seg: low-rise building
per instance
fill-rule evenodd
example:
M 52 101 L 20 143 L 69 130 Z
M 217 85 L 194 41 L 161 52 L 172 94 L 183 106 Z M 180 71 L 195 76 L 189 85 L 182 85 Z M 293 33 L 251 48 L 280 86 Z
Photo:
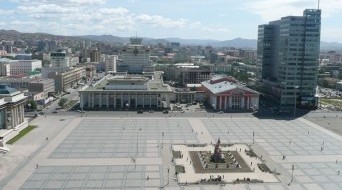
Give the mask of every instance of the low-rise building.
M 4 58 L 2 59 L 0 59 L 0 64 L 7 64 L 9 65 L 9 69 L 10 75 L 12 75 L 25 74 L 42 68 L 42 61 L 40 60 L 12 60 Z M 6 66 L 6 71 L 1 73 L 8 73 L 8 69 Z
M 108 75 L 97 83 L 83 90 L 79 91 L 80 97 L 80 105 L 81 109 L 117 109 L 128 108 L 165 108 L 169 107 L 170 103 L 170 98 L 172 91 L 169 85 L 163 83 L 162 72 L 155 72 L 152 78 L 149 78 L 142 75 L 130 75 L 116 76 Z
M 181 71 L 181 84 L 185 86 L 188 84 L 199 84 L 203 81 L 207 80 L 211 78 L 211 74 L 210 70 L 198 68 L 182 68 Z
M 43 93 L 43 98 L 46 99 L 51 92 L 55 92 L 55 80 L 53 79 L 39 79 L 32 81 L 28 83 L 28 91 L 31 93 L 37 94 L 39 93 Z
M 67 89 L 77 85 L 83 78 L 86 78 L 86 67 L 75 67 L 77 68 L 72 68 L 67 70 L 63 72 L 50 72 L 47 77 L 55 80 L 55 91 L 58 92 L 63 92 L 67 91 Z
M 202 82 L 202 90 L 207 92 L 207 99 L 209 104 L 216 110 L 230 111 L 234 111 L 257 110 L 259 107 L 259 93 L 246 87 L 233 82 L 227 77 L 223 75 L 219 76 L 215 76 L 209 80 Z

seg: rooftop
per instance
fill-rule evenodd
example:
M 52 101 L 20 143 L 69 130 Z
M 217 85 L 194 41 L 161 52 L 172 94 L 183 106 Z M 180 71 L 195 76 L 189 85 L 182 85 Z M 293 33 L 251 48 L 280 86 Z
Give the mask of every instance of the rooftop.
M 146 89 L 149 91 L 167 91 L 172 92 L 171 88 L 168 84 L 164 84 L 162 77 L 163 72 L 155 72 L 151 79 L 147 78 L 142 75 L 136 75 L 112 76 L 107 76 L 101 80 L 85 89 L 83 90 L 86 91 L 109 91 L 112 89 L 106 90 L 106 86 L 112 82 L 113 87 L 114 86 L 113 82 L 118 82 L 122 81 L 123 82 L 122 86 L 126 86 L 120 91 L 134 90 L 132 91 L 137 90 L 141 91 L 143 89 L 139 88 L 136 88 L 135 90 L 135 86 L 142 86 L 144 82 L 145 85 L 146 83 Z M 134 83 L 132 82 L 137 82 L 138 84 Z M 121 89 L 115 89 L 117 91 Z M 117 83 L 115 84 L 122 85 L 118 83 Z
M 236 83 L 230 82 L 232 80 L 227 77 L 228 76 L 221 75 L 217 75 L 219 76 L 215 76 L 210 80 L 208 80 L 201 83 L 204 87 L 211 91 L 213 94 L 217 94 L 221 93 L 235 89 L 239 89 L 253 93 L 258 94 L 259 94 L 258 92 L 248 88 L 240 85 Z

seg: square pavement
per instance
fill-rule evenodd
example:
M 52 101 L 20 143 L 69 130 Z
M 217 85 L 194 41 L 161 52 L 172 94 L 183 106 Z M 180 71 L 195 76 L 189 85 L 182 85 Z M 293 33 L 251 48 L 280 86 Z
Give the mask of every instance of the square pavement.
M 270 157 L 269 164 L 278 166 L 282 171 L 280 177 L 281 183 L 242 184 L 219 186 L 212 185 L 206 186 L 179 186 L 172 180 L 174 176 L 170 175 L 171 183 L 164 189 L 239 189 L 243 190 L 262 189 L 270 190 L 275 189 L 296 189 L 301 190 L 310 189 L 342 189 L 342 175 L 338 175 L 338 171 L 342 171 L 342 137 L 331 134 L 309 122 L 300 119 L 292 120 L 259 119 L 253 118 L 218 118 L 212 119 L 188 118 L 167 118 L 163 119 L 139 118 L 123 118 L 113 119 L 88 117 L 81 120 L 74 129 L 67 133 L 55 149 L 51 149 L 52 153 L 41 159 L 48 161 L 65 161 L 58 164 L 49 162 L 32 171 L 22 184 L 20 189 L 46 189 L 51 188 L 62 189 L 157 189 L 165 183 L 165 167 L 170 164 L 165 159 L 160 147 L 161 144 L 204 143 L 204 136 L 209 137 L 214 143 L 220 137 L 222 143 L 243 143 L 252 144 L 254 135 L 255 144 L 265 152 L 265 157 Z M 132 165 L 128 163 L 108 165 L 108 161 L 104 164 L 92 164 L 92 159 L 113 159 L 128 158 L 133 157 L 146 160 L 143 164 Z M 62 165 L 76 159 L 88 160 L 89 165 L 76 164 L 72 165 Z M 295 164 L 294 177 L 294 182 L 288 187 L 292 164 Z M 162 159 L 162 163 L 151 163 L 150 159 Z M 190 119 L 202 124 L 203 128 L 190 122 Z M 285 154 L 288 158 L 284 161 L 278 158 Z

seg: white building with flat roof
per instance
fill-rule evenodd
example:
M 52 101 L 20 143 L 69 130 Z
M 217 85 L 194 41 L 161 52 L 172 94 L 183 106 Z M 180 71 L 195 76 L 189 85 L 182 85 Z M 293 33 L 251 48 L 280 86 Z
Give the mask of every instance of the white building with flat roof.
M 164 84 L 162 77 L 163 72 L 155 72 L 151 79 L 142 75 L 134 75 L 114 76 L 108 75 L 96 84 L 89 87 L 83 90 L 79 91 L 80 97 L 80 108 L 93 110 L 100 109 L 105 109 L 138 108 L 144 109 L 145 108 L 165 108 L 169 107 L 170 103 L 170 98 L 172 93 L 172 89 L 168 84 Z
M 9 66 L 9 71 L 10 75 L 26 74 L 35 70 L 38 69 L 42 68 L 42 61 L 40 60 L 12 60 L 4 58 L 2 59 L 0 59 L 0 63 L 1 65 L 5 65 L 8 64 Z M 8 66 L 1 66 L 6 70 L 2 73 L 8 73 Z
M 107 73 L 112 72 L 116 72 L 116 68 L 118 57 L 118 55 L 106 55 L 105 58 L 105 72 Z

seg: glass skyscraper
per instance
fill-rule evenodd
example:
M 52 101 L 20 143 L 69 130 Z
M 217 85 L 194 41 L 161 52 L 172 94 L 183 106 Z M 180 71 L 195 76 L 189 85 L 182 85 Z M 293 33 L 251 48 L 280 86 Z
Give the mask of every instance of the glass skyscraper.
M 302 16 L 288 16 L 276 21 L 269 22 L 268 24 L 258 26 L 258 65 L 261 69 L 259 75 L 260 79 L 262 80 L 264 92 L 273 96 L 279 102 L 280 108 L 285 109 L 294 106 L 295 103 L 305 106 L 316 106 L 316 101 L 315 97 L 317 82 L 318 66 L 319 62 L 320 40 L 321 16 L 321 10 L 315 9 L 306 9 Z

